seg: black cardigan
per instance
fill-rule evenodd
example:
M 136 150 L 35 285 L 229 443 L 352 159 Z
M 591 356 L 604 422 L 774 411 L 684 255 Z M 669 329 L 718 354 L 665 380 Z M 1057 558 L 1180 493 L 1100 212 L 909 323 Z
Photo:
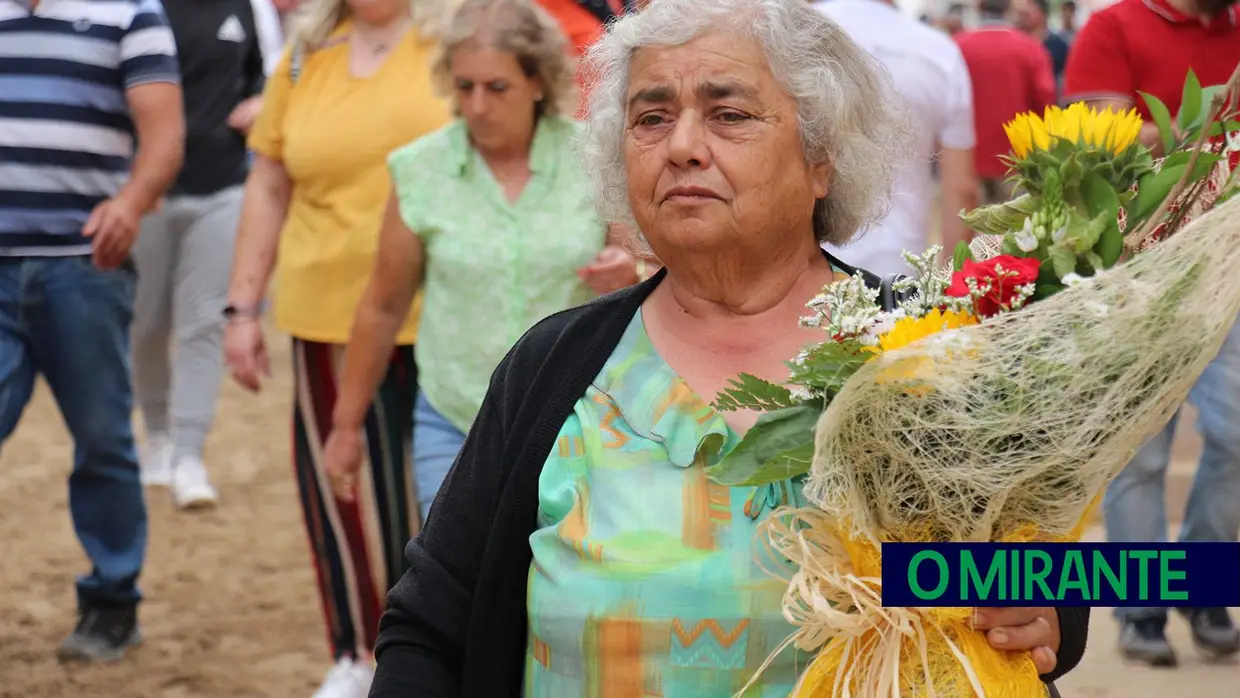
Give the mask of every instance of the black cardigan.
M 664 275 L 662 271 L 651 280 L 546 318 L 528 332 L 494 371 L 487 396 L 460 453 L 435 500 L 427 524 L 405 550 L 412 567 L 389 593 L 389 607 L 381 621 L 376 651 L 378 666 L 370 698 L 521 698 L 527 639 L 527 579 L 532 556 L 529 539 L 536 528 L 539 475 L 555 438 L 575 404 L 608 359 L 637 310 Z M 1082 659 L 1087 635 L 1089 608 L 1060 610 L 1062 640 L 1057 671 L 1047 681 L 1066 673 Z

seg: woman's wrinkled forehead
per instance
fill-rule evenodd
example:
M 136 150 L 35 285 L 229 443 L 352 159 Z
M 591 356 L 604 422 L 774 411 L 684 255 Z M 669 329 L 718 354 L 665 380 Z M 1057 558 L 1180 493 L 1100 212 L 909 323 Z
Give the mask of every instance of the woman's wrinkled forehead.
M 769 68 L 765 57 L 757 43 L 750 40 L 718 35 L 710 35 L 676 46 L 650 46 L 636 49 L 632 55 L 625 106 L 630 109 L 641 103 L 669 103 L 683 101 L 691 97 L 701 101 L 733 99 L 751 102 L 759 102 L 774 95 L 779 89 Z

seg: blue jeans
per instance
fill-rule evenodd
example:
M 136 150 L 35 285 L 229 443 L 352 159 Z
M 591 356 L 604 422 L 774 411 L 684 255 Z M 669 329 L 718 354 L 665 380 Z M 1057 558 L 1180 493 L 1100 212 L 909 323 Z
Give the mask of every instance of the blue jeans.
M 446 476 L 450 470 L 465 441 L 465 435 L 435 410 L 426 399 L 424 393 L 419 391 L 415 404 L 413 419 L 414 426 L 412 463 L 421 519 L 425 524 L 431 506 Z
M 1198 411 L 1198 426 L 1204 442 L 1202 455 L 1190 493 L 1185 517 L 1179 537 L 1181 541 L 1235 542 L 1240 534 L 1240 321 L 1231 328 L 1223 347 L 1190 391 L 1188 399 Z M 1163 431 L 1147 442 L 1109 487 L 1104 497 L 1104 514 L 1108 540 L 1115 542 L 1162 542 L 1168 538 L 1168 524 L 1165 506 L 1165 482 L 1173 439 L 1178 420 L 1178 412 Z M 1114 612 L 1117 619 L 1130 620 L 1163 617 L 1167 610 L 1159 608 L 1117 608 Z
M 133 406 L 129 357 L 129 335 L 136 278 L 132 270 L 101 271 L 86 257 L 46 258 L 0 257 L 0 445 L 11 435 L 31 397 L 37 375 L 42 374 L 56 400 L 75 446 L 73 471 L 69 479 L 69 506 L 76 534 L 92 564 L 92 571 L 77 580 L 78 604 L 104 603 L 130 605 L 140 600 L 136 582 L 143 565 L 148 535 L 147 515 L 139 474 L 131 421 Z

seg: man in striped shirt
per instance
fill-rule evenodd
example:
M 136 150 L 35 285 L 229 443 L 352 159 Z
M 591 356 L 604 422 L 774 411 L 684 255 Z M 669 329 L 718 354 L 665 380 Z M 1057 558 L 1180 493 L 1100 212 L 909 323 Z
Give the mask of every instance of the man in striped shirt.
M 132 394 L 128 356 L 135 276 L 128 258 L 142 215 L 155 208 L 181 165 L 185 130 L 174 39 L 158 0 L 0 0 L 0 444 L 13 432 L 40 373 L 52 390 L 75 444 L 74 470 L 69 482 L 69 505 L 76 533 L 92 563 L 92 571 L 77 580 L 78 624 L 59 650 L 64 659 L 115 660 L 140 639 L 135 610 L 140 597 L 136 584 L 147 544 L 147 521 L 131 424 Z

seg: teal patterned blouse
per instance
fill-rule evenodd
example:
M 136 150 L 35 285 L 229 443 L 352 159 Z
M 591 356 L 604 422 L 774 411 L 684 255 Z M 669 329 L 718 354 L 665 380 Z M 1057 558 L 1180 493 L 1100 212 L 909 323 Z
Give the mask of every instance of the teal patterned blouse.
M 659 356 L 649 340 L 639 311 L 607 363 L 565 422 L 539 479 L 539 529 L 530 537 L 533 555 L 528 588 L 529 641 L 524 693 L 525 698 L 729 698 L 744 687 L 766 659 L 794 631 L 780 613 L 786 584 L 760 568 L 757 522 L 782 502 L 803 504 L 796 486 L 728 488 L 711 482 L 703 471 L 736 446 L 740 437 Z M 746 696 L 785 698 L 809 659 L 790 648 L 781 653 Z

